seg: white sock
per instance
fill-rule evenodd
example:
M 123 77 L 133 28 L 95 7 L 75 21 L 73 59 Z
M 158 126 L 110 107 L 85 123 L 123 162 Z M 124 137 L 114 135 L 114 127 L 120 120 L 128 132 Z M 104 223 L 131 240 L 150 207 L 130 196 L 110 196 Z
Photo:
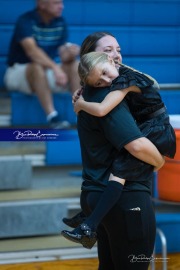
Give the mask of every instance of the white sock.
M 56 111 L 55 111 L 51 112 L 51 113 L 47 115 L 47 120 L 48 122 L 51 121 L 52 118 L 58 115 L 58 112 Z

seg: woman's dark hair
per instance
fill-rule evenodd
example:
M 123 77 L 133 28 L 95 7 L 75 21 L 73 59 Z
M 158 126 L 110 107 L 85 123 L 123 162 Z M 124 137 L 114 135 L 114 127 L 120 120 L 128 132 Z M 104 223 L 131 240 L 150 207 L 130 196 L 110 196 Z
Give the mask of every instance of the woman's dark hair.
M 110 36 L 114 37 L 111 33 L 107 32 L 102 32 L 98 31 L 100 32 L 95 32 L 87 36 L 84 40 L 81 46 L 80 55 L 80 57 L 85 54 L 91 52 L 95 51 L 97 45 L 98 39 L 99 41 L 102 37 L 110 35 Z

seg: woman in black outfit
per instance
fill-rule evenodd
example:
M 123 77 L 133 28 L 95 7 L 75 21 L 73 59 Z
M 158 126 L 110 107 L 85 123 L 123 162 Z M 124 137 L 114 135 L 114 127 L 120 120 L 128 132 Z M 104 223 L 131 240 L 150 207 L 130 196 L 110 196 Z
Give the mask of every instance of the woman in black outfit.
M 150 262 L 154 247 L 156 227 L 155 224 L 155 216 L 151 200 L 151 186 L 153 178 L 153 166 L 157 167 L 161 167 L 164 161 L 159 153 L 147 139 L 142 135 L 129 111 L 126 101 L 124 100 L 105 117 L 101 118 L 95 117 L 84 112 L 79 113 L 77 125 L 81 147 L 83 168 L 82 177 L 81 208 L 87 217 L 96 206 L 102 194 L 108 184 L 115 181 L 108 181 L 112 164 L 116 158 L 121 152 L 123 156 L 125 149 L 136 157 L 146 162 L 139 172 L 139 175 L 134 176 L 132 171 L 132 178 L 135 177 L 137 181 L 130 181 L 125 183 L 121 196 L 117 203 L 108 213 L 102 221 L 97 230 L 98 246 L 99 270 L 147 270 Z M 117 65 L 121 63 L 121 58 L 119 46 L 116 40 L 111 34 L 99 32 L 88 36 L 82 45 L 81 50 L 81 55 L 91 51 L 102 51 L 115 55 L 113 58 Z M 83 93 L 84 99 L 88 101 L 101 102 L 107 94 L 109 90 L 107 87 L 97 91 L 94 89 L 86 87 Z M 111 186 L 112 190 L 115 187 Z

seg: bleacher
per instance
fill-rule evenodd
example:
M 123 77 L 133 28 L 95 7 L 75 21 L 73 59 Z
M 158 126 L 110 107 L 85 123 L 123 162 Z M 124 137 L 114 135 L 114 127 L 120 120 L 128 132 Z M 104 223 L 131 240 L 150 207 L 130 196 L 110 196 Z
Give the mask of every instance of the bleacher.
M 66 19 L 69 26 L 69 41 L 80 45 L 85 37 L 89 34 L 95 31 L 108 31 L 115 35 L 121 46 L 123 59 L 123 63 L 131 66 L 154 77 L 160 84 L 161 88 L 160 92 L 166 104 L 170 114 L 180 114 L 180 27 L 180 18 L 179 14 L 180 6 L 180 0 L 158 0 L 154 1 L 150 0 L 90 0 L 64 0 L 65 7 L 63 15 Z M 34 7 L 35 0 L 0 0 L 0 99 L 1 93 L 5 93 L 11 100 L 11 126 L 26 125 L 35 126 L 46 123 L 45 115 L 35 95 L 28 96 L 17 91 L 10 93 L 6 92 L 3 82 L 3 78 L 6 66 L 6 61 L 10 39 L 14 28 L 14 24 L 18 16 L 24 12 Z M 45 161 L 46 165 L 81 164 L 78 136 L 75 144 L 65 144 L 61 142 L 47 142 L 46 147 L 46 157 Z M 165 219 L 158 216 L 157 221 L 162 229 L 166 226 L 165 233 L 169 235 L 169 228 L 171 231 L 171 240 L 176 241 L 176 245 L 172 245 L 168 243 L 168 251 L 173 252 L 180 252 L 180 243 L 178 244 L 176 240 L 180 235 L 179 226 L 180 221 L 179 214 L 176 214 L 175 218 L 168 214 L 167 216 L 168 222 L 163 223 Z M 71 100 L 71 94 L 55 94 L 54 99 L 55 105 L 63 120 L 67 120 L 73 124 L 76 124 L 76 117 L 73 111 Z M 64 151 L 68 149 L 65 160 Z M 61 154 L 60 156 L 57 149 L 61 149 Z
M 151 75 L 157 79 L 159 83 L 179 83 L 180 72 L 178 68 L 180 61 L 180 48 L 179 44 L 180 36 L 180 18 L 178 12 L 180 5 L 178 0 L 167 1 L 169 0 L 147 1 L 140 0 L 135 2 L 131 0 L 114 1 L 104 0 L 97 1 L 93 0 L 89 1 L 80 1 L 66 0 L 63 14 L 67 21 L 69 26 L 69 41 L 74 42 L 80 45 L 84 38 L 89 34 L 95 31 L 104 30 L 112 32 L 117 38 L 122 48 L 123 62 Z M 1 7 L 0 12 L 0 36 L 1 40 L 0 53 L 0 86 L 3 86 L 2 78 L 4 73 L 6 62 L 6 58 L 10 40 L 16 19 L 23 12 L 34 7 L 34 0 L 18 0 L 12 1 L 0 0 Z M 112 16 L 108 14 L 112 10 Z M 111 19 L 107 19 L 109 15 Z
M 180 18 L 178 12 L 180 6 L 180 2 L 176 0 L 169 1 L 165 0 L 151 1 L 107 1 L 109 0 L 101 1 L 80 1 L 66 0 L 65 5 L 64 14 L 69 26 L 69 41 L 74 42 L 80 45 L 85 37 L 89 34 L 95 31 L 104 30 L 112 32 L 117 38 L 122 48 L 123 62 L 151 75 L 161 84 L 174 84 L 179 83 L 180 73 L 180 47 L 179 43 L 180 37 Z M 10 40 L 16 19 L 23 12 L 34 7 L 34 0 L 25 0 L 27 1 L 18 0 L 12 1 L 0 0 L 1 7 L 0 12 L 0 38 L 1 42 L 0 51 L 0 89 L 4 87 L 3 82 L 3 77 L 6 66 L 6 58 Z M 34 124 L 45 123 L 45 116 L 35 96 L 29 97 L 16 92 L 11 94 L 12 108 L 11 121 L 12 125 Z M 55 101 L 60 104 L 57 108 L 62 118 L 68 120 L 73 124 L 77 121 L 72 110 L 71 102 L 67 102 L 72 98 L 69 94 L 54 95 Z M 112 12 L 112 17 L 108 14 L 110 9 Z M 32 106 L 35 117 L 32 118 Z M 25 108 L 27 113 L 23 114 Z M 106 18 L 110 16 L 110 20 Z

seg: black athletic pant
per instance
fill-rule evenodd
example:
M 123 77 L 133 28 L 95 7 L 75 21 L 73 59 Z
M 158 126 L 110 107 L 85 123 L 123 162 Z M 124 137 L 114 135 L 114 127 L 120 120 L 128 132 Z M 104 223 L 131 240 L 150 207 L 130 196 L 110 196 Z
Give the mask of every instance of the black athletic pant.
M 150 262 L 154 247 L 156 230 L 155 219 L 155 215 L 150 196 L 148 192 L 138 191 L 133 191 L 129 192 L 123 191 L 121 197 L 117 203 L 107 214 L 98 228 L 98 246 L 99 270 L 147 270 Z M 81 205 L 83 212 L 87 215 L 94 209 L 102 193 L 93 191 L 89 192 L 82 191 L 81 196 Z

